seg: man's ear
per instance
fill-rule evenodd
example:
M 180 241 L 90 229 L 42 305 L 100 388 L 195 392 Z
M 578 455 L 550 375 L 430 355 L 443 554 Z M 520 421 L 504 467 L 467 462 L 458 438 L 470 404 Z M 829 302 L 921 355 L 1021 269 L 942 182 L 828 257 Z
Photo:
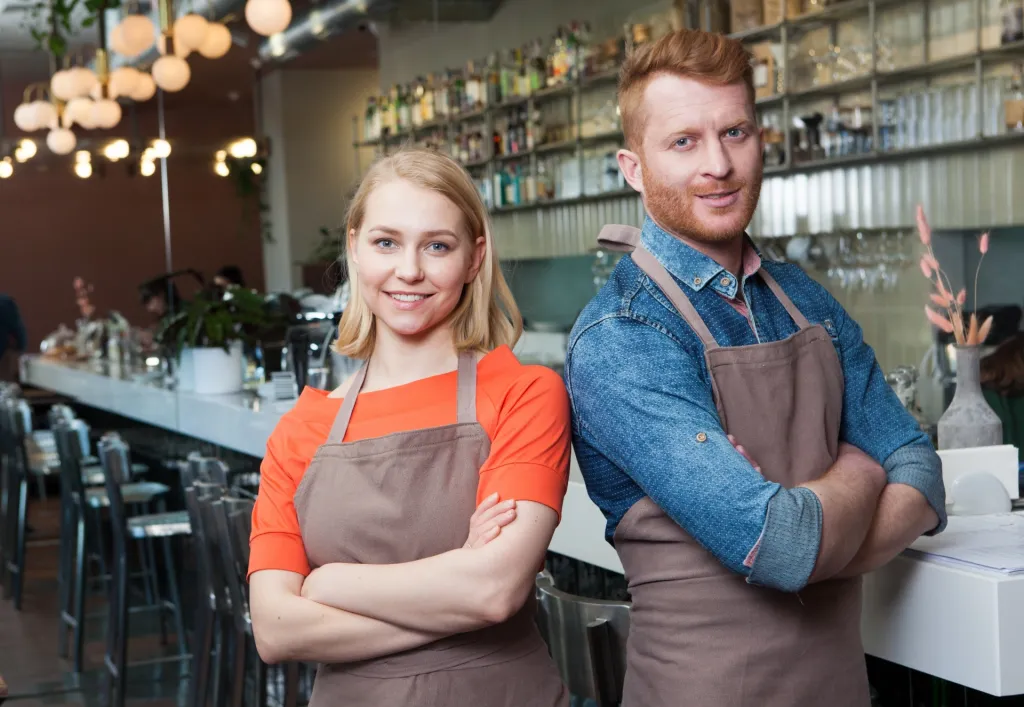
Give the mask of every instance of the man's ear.
M 633 189 L 642 194 L 644 193 L 641 162 L 639 156 L 635 153 L 627 149 L 620 149 L 616 154 L 619 167 L 626 181 Z

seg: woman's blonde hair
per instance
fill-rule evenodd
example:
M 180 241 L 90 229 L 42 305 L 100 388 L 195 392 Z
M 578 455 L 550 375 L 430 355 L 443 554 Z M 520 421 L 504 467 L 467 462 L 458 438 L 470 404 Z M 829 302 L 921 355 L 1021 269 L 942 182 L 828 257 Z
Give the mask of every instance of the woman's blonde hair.
M 379 186 L 394 180 L 405 180 L 421 188 L 437 192 L 455 204 L 461 212 L 472 244 L 480 237 L 485 238 L 484 255 L 480 269 L 475 278 L 465 286 L 460 301 L 449 317 L 453 333 L 453 343 L 457 351 L 477 350 L 486 352 L 503 345 L 513 346 L 522 334 L 522 317 L 501 271 L 487 211 L 469 174 L 454 160 L 437 152 L 420 149 L 404 149 L 376 162 L 363 179 L 350 204 L 346 218 L 345 256 L 350 286 L 350 300 L 343 314 L 334 348 L 339 354 L 365 359 L 372 353 L 375 343 L 375 317 L 361 295 L 357 272 L 349 245 L 349 234 L 359 231 L 363 223 L 368 196 Z

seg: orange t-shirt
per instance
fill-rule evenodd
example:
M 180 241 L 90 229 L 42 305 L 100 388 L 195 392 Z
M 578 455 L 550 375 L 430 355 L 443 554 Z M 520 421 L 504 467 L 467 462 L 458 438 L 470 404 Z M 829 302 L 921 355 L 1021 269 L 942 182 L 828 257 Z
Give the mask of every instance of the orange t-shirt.
M 562 380 L 554 371 L 541 366 L 522 366 L 508 346 L 502 346 L 479 359 L 477 371 L 477 418 L 491 441 L 490 453 L 480 470 L 477 503 L 496 491 L 501 500 L 515 499 L 539 502 L 560 513 L 567 484 L 570 452 L 570 422 L 568 397 Z M 314 453 L 326 441 L 343 399 L 328 397 L 328 392 L 306 387 L 294 407 L 282 417 L 267 443 L 266 455 L 261 466 L 261 481 L 252 519 L 249 573 L 267 569 L 286 570 L 306 575 L 310 572 L 293 498 Z M 410 430 L 454 424 L 457 420 L 457 373 L 453 371 L 384 390 L 360 393 L 344 441 L 349 442 Z

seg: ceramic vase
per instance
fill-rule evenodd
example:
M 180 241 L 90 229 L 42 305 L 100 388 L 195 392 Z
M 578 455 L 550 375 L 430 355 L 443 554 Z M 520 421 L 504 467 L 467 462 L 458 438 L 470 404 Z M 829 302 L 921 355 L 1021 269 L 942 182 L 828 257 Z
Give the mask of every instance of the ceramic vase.
M 955 394 L 949 406 L 938 422 L 938 449 L 952 449 L 999 445 L 1003 444 L 1002 424 L 1000 419 L 987 403 L 983 395 L 980 382 L 980 346 L 961 346 L 955 348 L 956 372 L 957 380 Z

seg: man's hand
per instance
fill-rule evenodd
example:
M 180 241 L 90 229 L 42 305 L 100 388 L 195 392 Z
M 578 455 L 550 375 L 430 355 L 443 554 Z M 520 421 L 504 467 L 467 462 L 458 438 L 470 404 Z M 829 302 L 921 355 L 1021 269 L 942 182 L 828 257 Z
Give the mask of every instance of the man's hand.
M 753 467 L 757 472 L 761 473 L 762 471 L 760 466 L 737 440 L 732 434 L 726 436 L 730 442 L 734 447 Z

